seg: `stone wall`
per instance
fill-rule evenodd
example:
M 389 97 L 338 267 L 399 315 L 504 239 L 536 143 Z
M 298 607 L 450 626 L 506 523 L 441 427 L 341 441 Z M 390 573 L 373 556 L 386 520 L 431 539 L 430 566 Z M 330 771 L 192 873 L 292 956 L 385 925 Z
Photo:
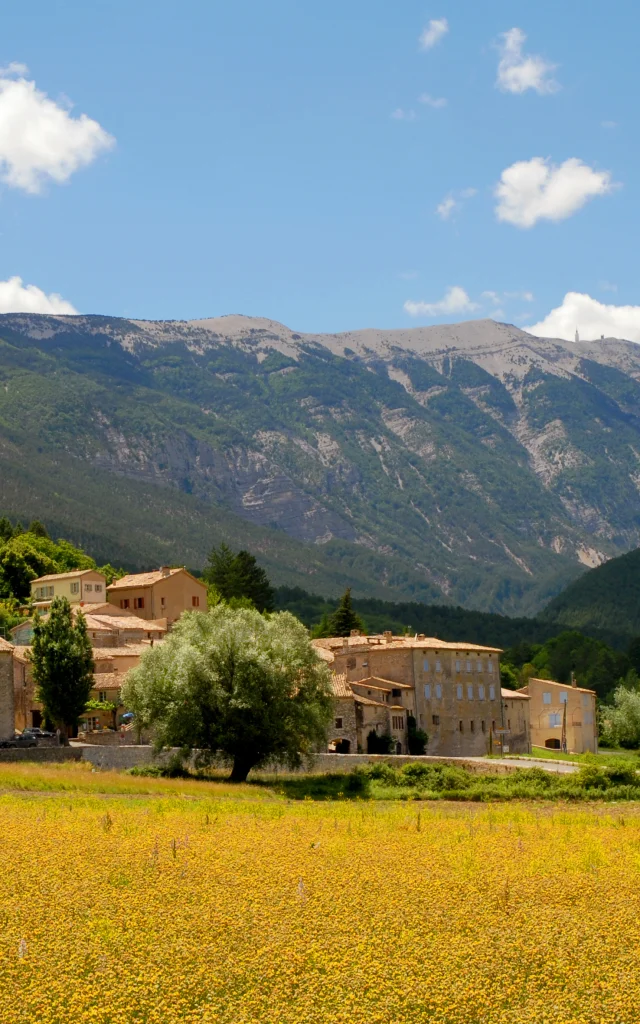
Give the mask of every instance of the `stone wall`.
M 14 736 L 14 701 L 13 672 L 12 649 L 0 649 L 0 739 L 5 739 Z
M 81 761 L 82 757 L 82 747 L 64 747 L 60 746 L 48 747 L 39 747 L 33 748 L 12 748 L 0 749 L 0 762 L 16 762 L 20 761 L 41 763 L 48 762 Z

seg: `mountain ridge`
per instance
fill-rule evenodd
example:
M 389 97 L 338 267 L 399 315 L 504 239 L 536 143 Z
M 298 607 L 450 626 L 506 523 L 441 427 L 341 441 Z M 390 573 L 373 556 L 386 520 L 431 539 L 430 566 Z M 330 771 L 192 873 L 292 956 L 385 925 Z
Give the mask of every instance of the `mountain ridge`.
M 328 563 L 321 590 L 344 576 L 344 566 L 367 558 L 380 596 L 435 599 L 512 614 L 534 613 L 578 573 L 640 543 L 637 501 L 640 487 L 640 350 L 630 342 L 570 342 L 537 338 L 517 328 L 484 320 L 422 328 L 351 331 L 328 335 L 297 332 L 273 320 L 232 315 L 193 321 L 150 321 L 91 316 L 0 315 L 0 464 L 12 478 L 14 514 L 27 516 L 31 507 L 15 467 L 39 458 L 43 481 L 57 461 L 78 484 L 103 474 L 108 509 L 109 480 L 127 479 L 148 506 L 155 487 L 179 493 L 187 519 L 194 501 L 205 509 L 264 530 L 263 541 L 277 533 L 283 582 L 313 587 L 301 574 L 306 549 L 313 564 Z M 171 523 L 156 525 L 161 547 L 171 550 Z M 204 541 L 189 545 L 194 557 L 204 557 Z M 61 519 L 73 525 L 79 513 L 67 510 Z M 49 502 L 56 507 L 55 484 L 47 484 Z

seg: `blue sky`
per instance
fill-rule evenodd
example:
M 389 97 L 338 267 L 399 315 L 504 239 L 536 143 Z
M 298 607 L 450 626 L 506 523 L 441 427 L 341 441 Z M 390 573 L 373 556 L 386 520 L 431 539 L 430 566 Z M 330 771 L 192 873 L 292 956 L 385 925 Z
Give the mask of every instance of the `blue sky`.
M 489 316 L 572 338 L 575 320 L 583 336 L 613 334 L 640 340 L 640 314 L 635 255 L 639 210 L 637 106 L 639 10 L 632 2 L 442 2 L 331 0 L 312 5 L 291 0 L 216 2 L 33 0 L 4 11 L 0 61 L 5 67 L 0 92 L 0 308 L 66 309 L 142 318 L 187 319 L 229 313 L 269 316 L 302 331 L 336 331 L 369 326 L 392 328 Z

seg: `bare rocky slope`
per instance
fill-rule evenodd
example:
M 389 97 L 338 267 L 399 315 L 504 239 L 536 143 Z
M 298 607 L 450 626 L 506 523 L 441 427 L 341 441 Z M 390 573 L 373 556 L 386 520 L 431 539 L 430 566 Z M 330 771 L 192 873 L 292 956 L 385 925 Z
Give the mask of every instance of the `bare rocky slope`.
M 221 537 L 254 546 L 278 582 L 296 583 L 312 591 L 335 592 L 348 580 L 361 595 L 439 600 L 508 613 L 534 612 L 584 568 L 640 545 L 640 346 L 615 339 L 576 343 L 536 338 L 510 325 L 485 320 L 445 326 L 388 331 L 370 329 L 334 335 L 302 334 L 268 319 L 230 316 L 187 322 L 147 322 L 95 316 L 59 317 L 13 314 L 0 317 L 0 506 L 17 516 L 39 515 L 72 538 L 133 565 L 164 557 L 200 565 L 211 542 Z

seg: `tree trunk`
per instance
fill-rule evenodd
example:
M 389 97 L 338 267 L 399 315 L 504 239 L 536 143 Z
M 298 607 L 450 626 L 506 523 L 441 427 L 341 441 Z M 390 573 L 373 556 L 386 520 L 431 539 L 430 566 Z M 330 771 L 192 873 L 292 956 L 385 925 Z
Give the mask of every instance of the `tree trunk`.
M 232 771 L 228 781 L 232 782 L 241 783 L 246 782 L 249 773 L 254 764 L 254 762 L 248 759 L 235 756 Z

